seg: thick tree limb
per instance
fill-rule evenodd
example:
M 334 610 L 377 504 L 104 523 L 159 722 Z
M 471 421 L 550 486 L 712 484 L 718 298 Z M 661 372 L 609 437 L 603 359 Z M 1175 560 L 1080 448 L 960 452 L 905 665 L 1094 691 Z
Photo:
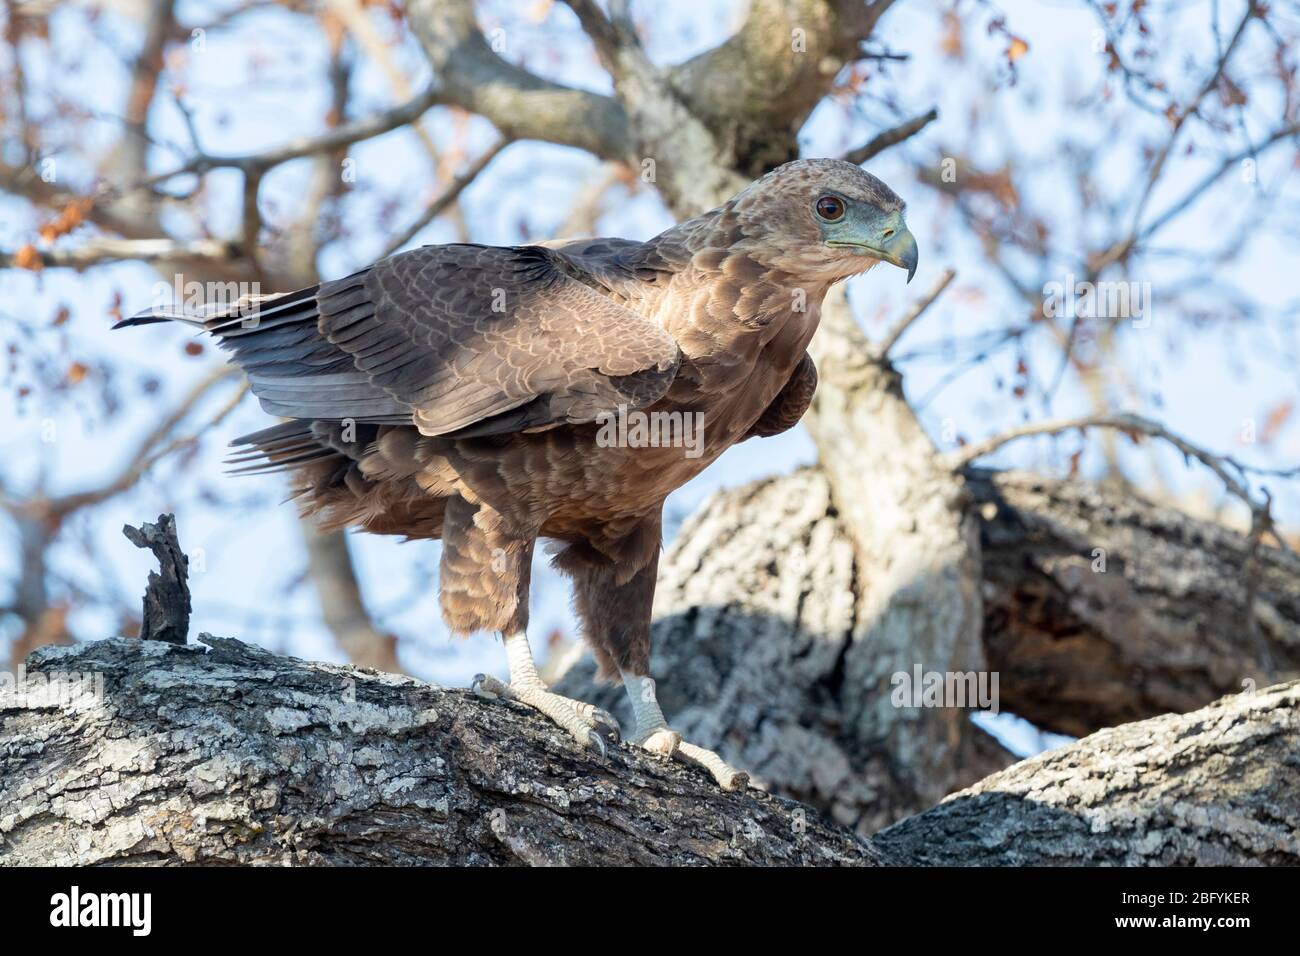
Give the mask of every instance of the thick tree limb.
M 1226 698 L 1194 713 L 1162 717 L 1103 731 L 1081 741 L 1022 762 L 877 835 L 872 843 L 898 858 L 926 865 L 1299 865 L 1300 854 L 1300 682 Z
M 36 652 L 20 694 L 0 689 L 0 864 L 688 864 L 1187 864 L 1300 862 L 1300 684 L 1225 699 L 1199 712 L 1122 726 L 1012 767 L 865 842 L 820 821 L 810 809 L 758 792 L 723 794 L 700 772 L 624 747 L 603 765 L 538 715 L 401 677 L 280 657 L 248 644 L 203 636 L 210 649 L 116 639 Z
M 894 0 L 752 0 L 742 27 L 725 42 L 668 71 L 672 89 L 734 154 L 737 168 L 750 179 L 798 155 L 797 133 L 816 106 L 832 88 L 843 67 L 861 57 L 861 48 Z
M 211 651 L 120 639 L 38 651 L 27 664 L 33 673 L 73 672 L 103 676 L 104 696 L 61 707 L 35 697 L 22 706 L 0 695 L 0 864 L 184 863 L 371 864 L 874 864 L 884 860 L 867 845 L 794 803 L 759 793 L 723 794 L 704 773 L 624 746 L 602 765 L 542 717 L 509 704 L 484 702 L 470 694 L 349 667 L 305 663 L 235 641 L 202 636 Z
M 1250 572 L 1251 536 L 1149 502 L 1124 487 L 1015 472 L 977 471 L 968 475 L 980 521 L 985 607 L 983 641 L 990 668 L 1000 672 L 1003 706 L 1043 728 L 1078 736 L 1102 727 L 1172 711 L 1189 711 L 1252 681 L 1259 686 L 1300 674 L 1300 557 L 1272 546 L 1258 548 L 1254 594 Z M 1264 646 L 1252 637 L 1252 617 Z
M 495 51 L 479 30 L 472 4 L 466 0 L 412 0 L 405 4 L 407 19 L 434 70 L 441 99 L 488 118 L 503 134 L 511 138 L 534 139 L 574 146 L 607 159 L 626 160 L 632 151 L 626 115 L 615 99 L 545 80 L 513 64 Z M 502 34 L 498 45 L 508 49 L 509 38 Z

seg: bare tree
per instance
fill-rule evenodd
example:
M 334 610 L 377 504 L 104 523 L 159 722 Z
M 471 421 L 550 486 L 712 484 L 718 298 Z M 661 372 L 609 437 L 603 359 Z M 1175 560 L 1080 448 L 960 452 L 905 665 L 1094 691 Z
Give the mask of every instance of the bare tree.
M 901 351 L 956 282 L 946 271 L 872 342 L 841 295 L 827 304 L 813 349 L 821 385 L 805 423 L 819 453 L 815 467 L 718 494 L 681 528 L 661 569 L 655 660 L 677 727 L 782 793 L 815 804 L 841 823 L 869 834 L 1011 764 L 1015 758 L 957 707 L 898 706 L 890 702 L 899 673 L 998 674 L 1002 705 L 1044 729 L 1079 736 L 1113 724 L 1202 707 L 1221 695 L 1292 675 L 1300 668 L 1300 570 L 1263 483 L 1295 478 L 1212 451 L 1115 401 L 1135 384 L 1115 360 L 1130 330 L 1120 319 L 1045 306 L 1045 288 L 1067 272 L 1087 284 L 1121 280 L 1153 263 L 1183 270 L 1174 307 L 1195 315 L 1206 295 L 1248 321 L 1264 322 L 1261 302 L 1199 274 L 1204 252 L 1179 247 L 1179 218 L 1244 168 L 1298 144 L 1294 18 L 1250 0 L 1224 28 L 1213 5 L 1213 59 L 1187 90 L 1160 71 L 1152 37 L 1179 16 L 1178 4 L 1100 4 L 1094 10 L 1109 95 L 1166 124 L 1161 142 L 1115 138 L 1029 162 L 1009 145 L 992 161 L 986 140 L 1001 144 L 997 95 L 978 114 L 966 143 L 919 146 L 908 158 L 919 185 L 938 194 L 1022 309 L 993 331 L 946 343 L 955 377 L 1003 352 L 1049 342 L 1055 360 L 1044 373 L 1022 358 L 1007 400 L 1024 404 L 1024 424 L 978 441 L 929 433 L 900 371 L 925 350 Z M 845 155 L 858 163 L 928 138 L 935 110 L 896 98 L 893 77 L 909 55 L 883 46 L 879 27 L 908 4 L 891 0 L 752 0 L 730 38 L 678 65 L 656 63 L 628 3 L 570 0 L 567 9 L 611 82 L 608 94 L 550 80 L 501 51 L 499 28 L 485 31 L 471 0 L 408 0 L 396 25 L 364 3 L 283 4 L 289 16 L 315 19 L 327 40 L 332 108 L 318 135 L 247 154 L 206 149 L 193 122 L 187 151 L 167 168 L 150 167 L 144 148 L 167 50 L 237 24 L 256 4 L 236 8 L 212 24 L 179 25 L 170 3 L 150 3 L 119 144 L 107 155 L 100 183 L 79 192 L 41 179 L 42 131 L 24 111 L 9 111 L 25 155 L 0 167 L 0 187 L 49 212 L 45 238 L 8 251 L 5 262 L 23 269 L 87 268 L 127 258 L 150 262 L 165 274 L 256 281 L 268 292 L 309 284 L 328 245 L 347 238 L 338 203 L 354 186 L 337 172 L 357 144 L 397 130 L 411 130 L 434 167 L 424 210 L 381 225 L 391 252 L 455 209 L 458 198 L 512 141 L 535 140 L 581 149 L 604 163 L 562 229 L 584 231 L 612 186 L 653 187 L 678 219 L 709 209 L 773 166 L 800 154 L 798 135 L 818 106 L 863 102 L 894 117 Z M 1169 446 L 1220 484 L 1246 520 L 1240 528 L 1180 512 L 1158 485 L 1141 498 L 1121 463 L 1122 442 Z M 314 543 L 311 566 L 324 595 L 343 604 L 327 614 L 340 644 L 355 662 L 394 669 L 393 643 L 368 622 L 342 541 Z M 982 459 L 1016 439 L 1077 433 L 1100 435 L 1108 472 L 1100 482 L 1081 477 L 1076 455 L 1066 476 L 981 469 Z M 1028 46 L 996 11 L 979 4 L 943 12 L 936 46 L 975 82 L 984 81 L 962 58 L 964 30 L 978 28 L 1006 38 L 999 83 L 1011 82 Z M 176 206 L 195 214 L 206 182 L 219 173 L 242 178 L 241 222 L 221 235 L 187 235 L 162 214 Z M 428 112 L 486 119 L 500 138 L 455 165 L 437 152 L 419 123 Z M 315 163 L 314 187 L 294 211 L 265 223 L 262 191 L 273 170 L 302 159 Z M 355 112 L 347 75 L 354 50 L 382 64 L 398 104 Z M 43 531 L 26 532 L 19 613 L 30 629 L 44 615 Z M 1059 229 L 1026 187 L 1031 176 L 1073 184 L 1071 226 Z M 1097 167 L 1122 141 L 1144 173 L 1131 187 L 1103 182 Z M 1218 147 L 1206 175 L 1172 177 L 1192 139 Z M 41 13 L 8 6 L 9 44 L 40 33 Z M 1089 414 L 1061 419 L 1053 405 L 1067 380 L 1088 396 Z M 407 48 L 419 50 L 433 76 L 419 92 L 396 62 Z M 564 690 L 615 706 L 579 664 Z M 1243 218 L 1288 204 L 1280 188 L 1258 191 Z M 27 103 L 21 58 L 15 58 L 5 95 Z M 36 514 L 30 502 L 15 501 L 11 514 Z M 1226 242 L 1219 264 L 1240 252 Z

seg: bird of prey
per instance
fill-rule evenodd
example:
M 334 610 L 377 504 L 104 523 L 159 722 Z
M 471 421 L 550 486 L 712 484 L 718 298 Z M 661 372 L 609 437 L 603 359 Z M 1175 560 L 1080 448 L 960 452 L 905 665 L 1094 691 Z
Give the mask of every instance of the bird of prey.
M 234 441 L 241 470 L 289 470 L 301 509 L 319 516 L 324 526 L 442 540 L 439 602 L 452 632 L 498 631 L 505 645 L 510 681 L 479 675 L 472 686 L 480 696 L 515 700 L 542 712 L 584 746 L 605 753 L 607 739 L 618 741 L 618 724 L 607 712 L 551 692 L 539 678 L 526 635 L 531 560 L 538 537 L 553 541 L 555 566 L 573 579 L 576 611 L 603 677 L 624 683 L 635 719 L 630 742 L 705 767 L 725 790 L 744 787 L 748 777 L 670 729 L 656 699 L 650 668 L 651 615 L 665 498 L 738 441 L 785 432 L 799 420 L 811 401 L 818 375 L 806 351 L 829 287 L 884 260 L 914 274 L 918 248 L 903 219 L 904 202 L 880 180 L 846 161 L 808 158 L 777 167 L 721 206 L 644 242 L 607 238 L 506 247 L 465 244 L 430 245 L 394 255 L 345 278 L 203 314 L 175 309 L 138 315 L 120 325 L 177 319 L 215 334 L 246 374 L 265 411 L 288 420 Z

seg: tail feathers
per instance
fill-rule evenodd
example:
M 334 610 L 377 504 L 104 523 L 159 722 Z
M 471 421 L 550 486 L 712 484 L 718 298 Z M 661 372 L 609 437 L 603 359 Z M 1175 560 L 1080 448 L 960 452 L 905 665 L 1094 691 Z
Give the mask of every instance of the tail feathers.
M 323 444 L 313 434 L 310 421 L 290 421 L 236 438 L 229 444 L 235 449 L 223 464 L 230 466 L 229 474 L 248 474 L 284 471 L 305 463 L 339 455 L 338 451 Z
M 170 321 L 178 322 L 225 336 L 265 328 L 264 320 L 315 298 L 316 286 L 291 293 L 261 294 L 246 294 L 233 301 L 223 301 L 194 305 L 185 304 L 157 305 L 117 322 L 112 329 L 118 329 Z
M 353 356 L 320 332 L 316 286 L 289 293 L 272 295 L 244 295 L 231 302 L 233 294 L 220 303 L 192 306 L 188 303 L 151 309 L 119 322 L 115 328 L 176 321 L 213 335 L 248 377 L 252 390 L 266 412 L 282 417 L 311 420 L 404 424 L 411 422 L 411 406 L 397 400 L 357 365 Z

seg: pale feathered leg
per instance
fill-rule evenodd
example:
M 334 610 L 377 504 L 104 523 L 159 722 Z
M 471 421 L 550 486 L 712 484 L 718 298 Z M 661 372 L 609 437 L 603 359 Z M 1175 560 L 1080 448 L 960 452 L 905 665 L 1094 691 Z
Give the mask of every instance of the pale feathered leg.
M 486 699 L 505 699 L 517 701 L 542 713 L 571 735 L 579 745 L 597 750 L 603 758 L 608 756 L 606 739 L 611 738 L 617 742 L 620 738 L 619 725 L 613 716 L 600 708 L 550 692 L 538 674 L 526 635 L 523 631 L 503 636 L 510 672 L 509 685 L 490 675 L 477 674 L 471 686 L 476 695 Z
M 634 713 L 635 725 L 630 740 L 648 750 L 702 767 L 710 773 L 721 788 L 726 791 L 744 790 L 748 783 L 748 775 L 729 766 L 714 752 L 682 740 L 680 734 L 670 729 L 658 704 L 654 680 L 648 676 L 640 676 L 624 671 L 621 676 Z

